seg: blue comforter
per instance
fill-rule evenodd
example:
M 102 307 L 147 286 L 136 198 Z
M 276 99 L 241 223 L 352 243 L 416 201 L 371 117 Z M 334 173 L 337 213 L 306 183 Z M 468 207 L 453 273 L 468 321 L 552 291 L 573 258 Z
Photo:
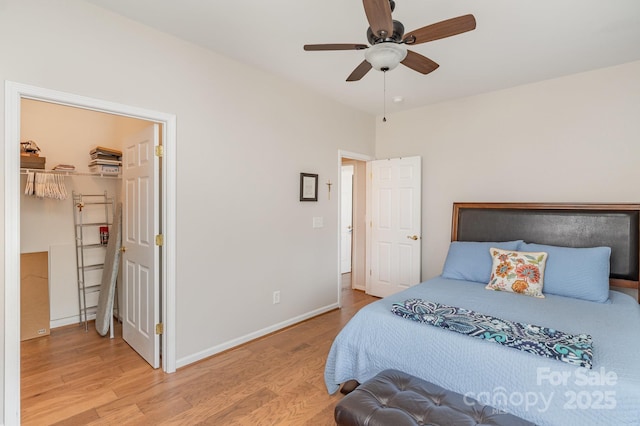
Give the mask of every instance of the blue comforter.
M 337 336 L 329 353 L 325 369 L 325 382 L 329 393 L 337 392 L 340 383 L 353 379 L 364 382 L 386 368 L 398 369 L 541 425 L 640 425 L 640 307 L 632 297 L 615 291 L 610 291 L 610 303 L 603 304 L 551 295 L 541 299 L 503 292 L 486 291 L 482 284 L 438 277 L 399 293 L 375 302 L 360 310 Z M 494 345 L 437 327 L 431 327 L 396 316 L 391 311 L 392 305 L 411 298 L 426 299 L 454 306 L 459 306 L 512 321 L 537 324 L 575 334 L 588 333 L 593 337 L 593 362 L 591 370 L 570 365 L 498 345 Z

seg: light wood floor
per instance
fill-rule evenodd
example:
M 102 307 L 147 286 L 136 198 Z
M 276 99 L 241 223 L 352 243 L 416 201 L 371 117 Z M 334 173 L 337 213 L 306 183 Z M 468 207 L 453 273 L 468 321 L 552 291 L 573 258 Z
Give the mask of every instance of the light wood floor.
M 237 348 L 180 369 L 174 375 L 151 369 L 120 337 L 113 339 L 103 338 L 93 331 L 85 333 L 83 327 L 71 326 L 53 330 L 52 335 L 21 343 L 21 415 L 23 425 L 106 425 L 125 424 L 148 425 L 190 425 L 199 424 L 222 425 L 334 425 L 333 409 L 342 394 L 328 395 L 323 380 L 324 363 L 333 338 L 358 309 L 377 299 L 361 292 L 343 289 L 343 308 L 320 316 Z

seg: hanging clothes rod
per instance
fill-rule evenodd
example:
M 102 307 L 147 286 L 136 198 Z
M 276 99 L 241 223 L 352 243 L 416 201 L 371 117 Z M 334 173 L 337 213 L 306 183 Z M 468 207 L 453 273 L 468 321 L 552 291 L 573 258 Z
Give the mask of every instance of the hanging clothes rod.
M 54 174 L 58 175 L 69 176 L 85 176 L 107 178 L 113 178 L 117 179 L 121 178 L 121 174 L 103 173 L 82 172 L 61 170 L 52 170 L 36 169 L 32 169 L 20 168 L 20 175 L 26 175 L 31 172 L 32 173 Z

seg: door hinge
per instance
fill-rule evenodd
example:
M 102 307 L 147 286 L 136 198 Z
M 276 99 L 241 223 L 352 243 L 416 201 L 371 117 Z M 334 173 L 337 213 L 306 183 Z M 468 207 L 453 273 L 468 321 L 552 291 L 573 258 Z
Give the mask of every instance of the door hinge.
M 158 335 L 162 335 L 164 330 L 163 327 L 163 323 L 157 323 L 155 327 L 155 333 Z
M 158 157 L 163 157 L 164 153 L 164 149 L 163 145 L 159 145 L 155 147 L 155 155 Z
M 163 234 L 159 234 L 155 236 L 155 244 L 158 246 L 163 246 Z

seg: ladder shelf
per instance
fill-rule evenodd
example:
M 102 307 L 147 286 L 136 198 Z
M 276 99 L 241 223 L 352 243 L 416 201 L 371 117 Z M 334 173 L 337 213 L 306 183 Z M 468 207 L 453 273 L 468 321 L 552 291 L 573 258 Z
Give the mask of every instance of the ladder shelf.
M 80 324 L 84 323 L 85 331 L 88 331 L 89 316 L 95 318 L 97 310 L 98 297 L 90 297 L 100 293 L 100 278 L 97 274 L 90 274 L 90 271 L 101 271 L 104 266 L 104 256 L 106 252 L 106 241 L 100 233 L 100 227 L 111 227 L 115 208 L 114 199 L 108 196 L 107 191 L 101 194 L 83 194 L 73 191 L 74 226 L 76 250 L 79 316 Z M 103 249 L 105 253 L 100 253 L 98 249 Z M 87 294 L 91 299 L 88 303 Z M 92 275 L 92 279 L 87 276 Z

